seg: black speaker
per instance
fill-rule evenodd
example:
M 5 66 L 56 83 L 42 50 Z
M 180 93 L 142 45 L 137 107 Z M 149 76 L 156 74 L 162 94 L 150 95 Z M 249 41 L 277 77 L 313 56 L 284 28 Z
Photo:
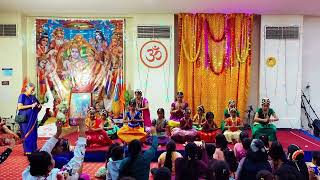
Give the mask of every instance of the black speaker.
M 319 119 L 315 119 L 312 124 L 313 128 L 314 134 L 316 137 L 319 137 L 320 131 L 320 120 Z

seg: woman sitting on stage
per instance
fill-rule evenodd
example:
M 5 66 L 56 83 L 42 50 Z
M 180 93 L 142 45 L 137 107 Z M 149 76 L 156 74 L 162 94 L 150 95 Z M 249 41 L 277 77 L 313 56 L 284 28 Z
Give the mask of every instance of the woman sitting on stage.
M 108 135 L 110 138 L 111 139 L 116 139 L 117 137 L 117 132 L 119 129 L 119 127 L 113 123 L 112 118 L 111 120 L 108 116 L 108 112 L 104 109 L 100 110 L 100 116 L 101 120 L 105 122 L 104 125 L 104 130 L 106 130 Z
M 277 139 L 276 136 L 276 127 L 273 123 L 272 125 L 271 122 L 276 121 L 280 120 L 279 119 L 272 108 L 270 108 L 270 101 L 268 98 L 264 98 L 263 100 L 262 98 L 262 108 L 259 108 L 256 113 L 255 116 L 254 120 L 254 124 L 252 128 L 252 132 L 253 138 L 258 138 L 263 135 L 264 135 L 268 136 L 269 140 L 270 141 L 274 141 Z
M 185 111 L 184 116 L 180 121 L 180 127 L 179 127 L 172 129 L 172 133 L 171 139 L 172 139 L 176 142 L 181 143 L 193 141 L 195 140 L 197 136 L 197 132 L 196 130 L 192 128 L 193 122 L 191 116 L 190 118 L 191 112 L 191 111 L 188 107 Z
M 194 128 L 199 131 L 202 129 L 202 125 L 205 121 L 205 110 L 203 106 L 204 105 L 201 105 L 197 107 L 197 113 L 194 117 L 193 120 Z
M 118 133 L 117 133 L 119 138 L 123 141 L 127 143 L 131 142 L 131 141 L 136 139 L 141 141 L 145 140 L 146 135 L 147 135 L 145 131 L 144 133 L 144 128 L 140 126 L 140 122 L 143 122 L 141 115 L 141 112 L 136 110 L 136 102 L 133 100 L 131 100 L 129 104 L 129 111 L 127 112 L 126 113 L 124 117 L 124 123 L 128 123 L 128 125 L 124 125 L 123 127 L 119 129 Z
M 239 140 L 239 138 L 241 131 L 239 128 L 243 126 L 242 125 L 241 121 L 239 117 L 237 117 L 237 110 L 234 108 L 233 107 L 230 111 L 231 116 L 225 120 L 225 130 L 224 134 L 226 138 L 229 143 L 236 141 L 237 143 Z
M 158 144 L 162 145 L 166 145 L 168 143 L 169 139 L 167 136 L 167 120 L 165 118 L 164 114 L 164 110 L 163 108 L 159 108 L 157 111 L 158 118 L 153 120 L 152 123 L 153 127 L 155 127 L 157 133 L 158 139 Z M 149 137 L 147 141 L 149 143 L 147 144 L 152 144 L 152 137 Z
M 183 101 L 183 93 L 181 92 L 177 92 L 176 99 L 176 101 L 171 104 L 171 110 L 170 115 L 171 113 L 170 119 L 168 123 L 169 126 L 172 127 L 179 127 L 180 120 L 184 117 L 184 113 L 186 109 L 187 107 L 188 109 L 188 103 Z
M 202 130 L 203 131 L 199 132 L 200 139 L 206 142 L 215 142 L 215 137 L 217 133 L 217 126 L 214 121 L 214 114 L 211 112 L 207 112 L 206 115 L 206 119 L 204 123 L 202 123 Z
M 107 145 L 112 144 L 112 142 L 109 138 L 107 134 L 104 130 L 103 128 L 104 122 L 102 119 L 96 118 L 96 112 L 94 108 L 92 107 L 90 107 L 88 111 L 88 113 L 89 117 L 85 120 L 87 131 L 86 129 L 87 141 L 87 145 L 90 146 L 94 144 L 97 144 L 103 146 Z

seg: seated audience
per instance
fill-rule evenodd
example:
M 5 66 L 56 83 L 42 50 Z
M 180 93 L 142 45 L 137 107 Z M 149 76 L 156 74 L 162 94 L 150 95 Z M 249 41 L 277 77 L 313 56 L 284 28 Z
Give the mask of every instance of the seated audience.
M 224 154 L 225 160 L 228 165 L 229 170 L 230 172 L 230 176 L 233 178 L 235 178 L 235 174 L 237 170 L 238 166 L 238 162 L 233 151 L 228 149 L 224 151 Z
M 274 180 L 274 178 L 273 174 L 269 171 L 265 170 L 262 170 L 258 172 L 256 178 L 258 180 Z
M 156 169 L 152 171 L 153 179 L 154 180 L 171 180 L 171 174 L 170 170 L 166 167 L 162 167 L 157 169 Z
M 119 130 L 117 134 L 120 139 L 125 142 L 128 143 L 134 140 L 145 141 L 146 136 L 147 134 L 144 130 L 140 123 L 143 122 L 142 118 L 141 114 L 142 115 L 140 111 L 136 110 L 136 102 L 135 100 L 131 100 L 129 104 L 129 111 L 127 112 L 126 113 L 124 117 L 124 123 L 127 123 L 127 125 L 125 125 L 121 128 Z
M 196 144 L 192 142 L 188 143 L 185 147 L 185 153 L 184 157 L 178 158 L 176 159 L 175 166 L 176 174 L 175 179 L 178 180 L 197 180 L 201 177 L 203 177 L 207 176 L 207 169 L 208 159 L 207 154 L 205 151 L 205 147 L 203 146 L 201 147 L 202 151 L 202 158 L 200 161 L 197 156 L 198 154 L 198 148 Z
M 184 113 L 184 117 L 180 120 L 180 126 L 179 128 L 177 127 L 173 129 L 171 134 L 172 134 L 171 138 L 176 142 L 180 143 L 191 142 L 195 140 L 197 136 L 197 131 L 194 129 L 192 127 L 193 122 L 190 116 L 191 114 L 191 110 L 187 108 Z
M 309 171 L 309 176 L 310 178 L 308 179 L 315 180 L 319 180 L 320 178 L 320 151 L 316 151 L 312 153 L 312 161 L 308 163 L 307 162 L 307 166 Z
M 124 157 L 124 150 L 122 146 L 119 145 L 114 147 L 111 150 L 111 158 L 109 158 L 109 162 L 107 164 L 107 180 L 118 180 L 119 175 L 120 165 Z
M 68 140 L 67 139 L 59 138 L 58 141 L 53 149 L 51 153 L 53 158 L 55 161 L 55 168 L 56 168 L 60 169 L 70 161 L 74 155 L 73 156 L 73 151 L 71 151 Z
M 194 128 L 199 131 L 202 129 L 202 125 L 205 121 L 205 110 L 203 105 L 201 105 L 197 107 L 197 114 L 194 116 L 193 121 L 193 128 Z
M 215 122 L 214 121 L 214 114 L 211 112 L 207 112 L 206 115 L 206 119 L 202 124 L 202 130 L 198 133 L 200 137 L 200 139 L 208 143 L 210 143 L 215 142 L 215 138 L 218 131 L 218 128 Z
M 290 145 L 289 145 L 287 149 L 288 149 L 287 154 L 289 160 L 289 164 L 290 164 L 294 167 L 303 175 L 303 179 L 301 180 L 308 180 L 309 178 L 309 174 L 307 166 L 304 160 L 304 152 L 299 146 L 292 144 Z
M 225 136 L 222 134 L 218 134 L 216 137 L 216 148 L 215 152 L 213 156 L 214 159 L 219 160 L 223 160 L 223 161 L 225 160 L 224 153 L 225 150 L 229 150 L 228 145 L 228 143 Z
M 165 167 L 169 169 L 172 173 L 170 174 L 175 175 L 175 161 L 178 157 L 179 158 L 183 156 L 178 152 L 176 150 L 176 145 L 174 141 L 172 140 L 168 142 L 166 146 L 166 152 L 164 152 L 159 156 L 158 161 L 158 167 Z
M 257 139 L 254 139 L 251 143 L 250 148 L 247 153 L 247 155 L 244 159 L 244 163 L 240 166 L 239 164 L 239 174 L 237 175 L 237 179 L 242 180 L 255 180 L 256 178 L 257 173 L 262 170 L 266 170 L 272 172 L 272 169 L 269 162 L 268 161 L 268 155 L 264 145 L 262 141 Z
M 122 161 L 120 165 L 119 176 L 121 178 L 127 176 L 133 177 L 134 178 L 138 180 L 148 180 L 149 178 L 150 164 L 155 155 L 157 151 L 158 143 L 158 139 L 157 137 L 155 128 L 151 128 L 151 132 L 153 136 L 153 142 L 151 147 L 143 153 L 141 153 L 142 149 L 142 145 L 140 141 L 136 139 L 131 141 L 128 146 L 128 148 L 129 156 L 127 157 L 123 160 Z
M 228 165 L 225 161 L 218 160 L 213 164 L 209 165 L 208 170 L 208 180 L 233 180 L 231 179 L 230 178 L 230 171 Z
M 234 108 L 230 110 L 230 114 L 231 116 L 225 120 L 225 130 L 223 134 L 224 134 L 226 138 L 229 143 L 234 142 L 238 142 L 239 140 L 239 136 L 241 132 L 240 127 L 242 127 L 242 123 L 239 117 L 238 118 L 236 112 L 238 111 Z
M 74 152 L 74 156 L 62 169 L 54 168 L 54 161 L 51 155 L 52 150 L 58 141 L 58 139 L 62 132 L 62 126 L 61 128 L 62 123 L 57 123 L 57 133 L 47 141 L 40 151 L 31 153 L 28 157 L 30 165 L 26 168 L 22 174 L 22 180 L 54 179 L 78 179 L 79 177 L 78 171 L 79 171 L 84 159 L 85 149 L 86 144 L 85 125 L 84 121 L 80 119 L 79 124 L 79 132 L 80 130 L 79 136 Z
M 243 131 L 243 132 L 240 133 L 240 142 L 236 143 L 234 146 L 234 152 L 237 159 L 239 161 L 244 157 L 246 156 L 246 152 L 249 147 L 248 146 L 246 150 L 244 147 L 244 140 L 245 138 L 249 138 L 249 137 L 248 133 L 247 133 Z M 250 144 L 249 145 L 250 147 Z

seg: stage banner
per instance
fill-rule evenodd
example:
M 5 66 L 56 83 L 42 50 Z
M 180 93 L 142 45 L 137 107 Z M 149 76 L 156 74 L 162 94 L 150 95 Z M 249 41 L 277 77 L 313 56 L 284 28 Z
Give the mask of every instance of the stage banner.
M 63 117 L 63 115 L 70 116 L 70 107 L 74 108 L 72 116 L 81 116 L 81 113 L 86 112 L 89 105 L 98 108 L 104 108 L 112 113 L 116 117 L 121 116 L 122 110 L 121 100 L 124 93 L 123 74 L 123 55 L 124 43 L 123 39 L 124 23 L 124 19 L 94 20 L 54 19 L 36 19 L 36 50 L 38 95 L 39 99 L 43 105 L 42 111 L 39 115 L 38 120 L 45 119 L 50 116 L 68 120 L 68 117 Z M 82 97 L 90 97 L 90 99 L 85 99 L 86 103 L 79 103 L 73 104 L 71 100 L 72 94 L 80 94 L 78 93 L 90 94 Z

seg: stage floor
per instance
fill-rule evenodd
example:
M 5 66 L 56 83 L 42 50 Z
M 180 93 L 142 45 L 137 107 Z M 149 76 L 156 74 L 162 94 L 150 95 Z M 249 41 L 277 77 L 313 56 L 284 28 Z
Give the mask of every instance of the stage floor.
M 312 151 L 320 151 L 320 138 L 316 138 L 304 131 L 300 130 L 278 130 L 277 135 L 279 140 L 285 149 L 291 144 L 295 144 L 301 147 L 305 152 L 305 157 L 307 161 L 311 161 L 311 155 Z M 22 144 L 17 144 L 12 153 L 8 159 L 4 163 L 0 165 L 0 179 L 4 179 L 11 180 L 21 179 L 21 174 L 28 164 L 27 158 L 23 155 Z M 83 171 L 90 174 L 93 179 L 95 173 L 98 168 L 104 166 L 105 157 L 108 147 L 89 147 L 86 152 L 86 156 Z M 77 138 L 77 133 L 72 133 L 64 137 L 69 139 L 71 144 L 75 145 L 74 144 Z M 46 139 L 44 138 L 39 138 L 38 142 L 39 148 L 45 143 Z M 176 146 L 178 150 L 183 153 L 184 147 L 181 143 Z M 157 156 L 165 150 L 165 147 L 159 147 L 158 149 Z M 0 152 L 4 151 L 6 147 L 0 147 Z M 148 146 L 144 146 L 144 150 L 148 148 Z M 157 163 L 154 163 L 150 166 L 153 166 Z

